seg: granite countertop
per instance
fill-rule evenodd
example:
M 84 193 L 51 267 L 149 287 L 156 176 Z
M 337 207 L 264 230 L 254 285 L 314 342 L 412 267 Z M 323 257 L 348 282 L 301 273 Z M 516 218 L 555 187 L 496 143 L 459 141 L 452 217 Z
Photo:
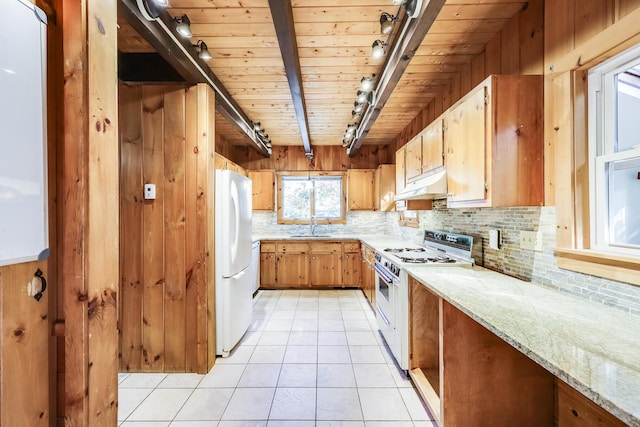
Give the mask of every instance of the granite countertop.
M 588 301 L 479 267 L 468 268 L 450 267 L 407 267 L 406 271 L 433 292 L 456 307 L 555 375 L 631 426 L 640 426 L 640 323 L 638 317 L 604 305 Z

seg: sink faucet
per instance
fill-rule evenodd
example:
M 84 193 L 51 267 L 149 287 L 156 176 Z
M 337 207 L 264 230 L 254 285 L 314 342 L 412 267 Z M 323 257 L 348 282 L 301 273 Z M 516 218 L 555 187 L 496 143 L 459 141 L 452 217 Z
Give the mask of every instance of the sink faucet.
M 312 215 L 310 218 L 310 233 L 311 235 L 315 235 L 315 231 L 317 226 L 317 222 L 315 216 Z

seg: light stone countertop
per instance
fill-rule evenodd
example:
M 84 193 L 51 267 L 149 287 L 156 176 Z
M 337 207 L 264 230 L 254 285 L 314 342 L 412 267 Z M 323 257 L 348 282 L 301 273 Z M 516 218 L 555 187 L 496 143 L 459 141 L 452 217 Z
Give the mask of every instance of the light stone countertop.
M 448 267 L 409 267 L 405 270 L 434 293 L 453 305 L 552 373 L 631 426 L 640 426 L 640 318 L 600 304 L 588 301 L 479 267 L 468 268 Z

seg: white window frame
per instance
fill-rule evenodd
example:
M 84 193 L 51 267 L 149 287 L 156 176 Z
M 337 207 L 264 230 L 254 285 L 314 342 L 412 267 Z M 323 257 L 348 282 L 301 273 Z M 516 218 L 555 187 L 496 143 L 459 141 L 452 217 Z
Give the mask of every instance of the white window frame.
M 640 156 L 640 147 L 620 152 L 615 152 L 617 106 L 615 80 L 615 75 L 628 69 L 640 63 L 640 46 L 636 46 L 590 69 L 588 76 L 588 134 L 589 166 L 590 224 L 591 248 L 603 252 L 640 256 L 640 247 L 616 244 L 610 243 L 608 213 L 609 204 L 608 195 L 608 179 L 607 168 L 609 163 L 616 161 L 634 158 Z

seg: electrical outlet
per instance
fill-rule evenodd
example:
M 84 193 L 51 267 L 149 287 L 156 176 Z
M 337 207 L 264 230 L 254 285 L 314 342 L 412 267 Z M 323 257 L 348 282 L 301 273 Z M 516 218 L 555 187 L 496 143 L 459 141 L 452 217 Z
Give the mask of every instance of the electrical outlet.
M 533 231 L 520 231 L 520 248 L 523 249 L 538 251 L 542 251 L 542 233 Z

